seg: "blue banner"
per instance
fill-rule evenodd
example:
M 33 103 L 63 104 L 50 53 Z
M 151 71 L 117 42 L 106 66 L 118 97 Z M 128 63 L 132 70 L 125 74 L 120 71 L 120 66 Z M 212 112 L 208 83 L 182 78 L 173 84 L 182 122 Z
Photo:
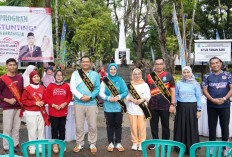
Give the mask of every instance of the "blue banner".
M 177 16 L 176 15 L 175 8 L 173 8 L 173 18 L 175 33 L 176 34 L 179 46 L 180 57 L 181 65 L 182 68 L 187 65 L 186 64 L 184 53 L 184 49 L 180 33 L 178 26 Z
M 216 40 L 220 40 L 220 38 L 218 30 L 216 30 Z
M 155 58 L 154 52 L 151 46 L 151 51 L 153 62 L 154 64 Z
M 66 32 L 66 24 L 64 21 L 62 32 L 61 40 L 60 53 L 60 57 L 61 61 L 60 59 L 61 65 L 61 67 L 64 68 L 66 57 L 65 58 L 66 54 L 66 49 L 64 44 L 63 44 L 65 40 Z

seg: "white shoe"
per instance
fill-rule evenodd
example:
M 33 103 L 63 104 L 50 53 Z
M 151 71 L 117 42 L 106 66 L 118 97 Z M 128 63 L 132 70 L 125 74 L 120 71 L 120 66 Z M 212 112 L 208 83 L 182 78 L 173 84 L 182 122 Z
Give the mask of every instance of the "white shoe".
M 97 149 L 95 145 L 93 144 L 91 144 L 90 147 L 91 153 L 96 153 L 97 151 Z
M 223 150 L 223 155 L 226 156 L 227 156 L 228 150 L 226 149 Z
M 31 155 L 37 154 L 36 153 L 35 149 L 30 149 L 29 152 Z
M 116 146 L 116 149 L 117 147 L 118 151 L 123 152 L 124 150 L 123 145 L 122 147 L 121 143 L 118 143 Z
M 138 145 L 137 144 L 133 144 L 131 148 L 133 150 L 137 150 Z
M 142 149 L 141 144 L 139 144 L 138 150 L 141 151 Z
M 210 153 L 212 156 L 213 152 L 213 147 L 210 147 Z
M 73 149 L 74 152 L 78 152 L 82 149 L 84 148 L 80 145 L 78 143 Z
M 112 152 L 114 148 L 114 144 L 111 142 L 107 148 L 107 151 Z

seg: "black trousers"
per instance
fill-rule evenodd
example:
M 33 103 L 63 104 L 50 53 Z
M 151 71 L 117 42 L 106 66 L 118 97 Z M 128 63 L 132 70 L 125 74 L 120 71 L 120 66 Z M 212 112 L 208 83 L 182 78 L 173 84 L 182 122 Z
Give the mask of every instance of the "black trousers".
M 50 117 L 51 129 L 52 135 L 52 139 L 66 140 L 65 139 L 65 130 L 66 120 L 66 116 L 64 117 L 58 117 L 48 116 Z
M 221 127 L 222 141 L 227 141 L 229 137 L 229 130 L 230 112 L 230 108 L 215 108 L 207 107 L 208 117 L 209 136 L 209 141 L 216 141 L 216 128 L 218 120 L 218 116 L 219 118 L 220 125 Z
M 170 135 L 169 122 L 169 117 L 170 115 L 169 110 L 158 110 L 150 109 L 150 110 L 152 117 L 150 120 L 151 133 L 154 140 L 155 139 L 159 139 L 158 132 L 158 130 L 159 116 L 161 120 L 162 130 L 162 139 L 169 140 Z
M 104 112 L 105 114 L 107 128 L 107 132 L 108 142 L 111 143 L 111 142 L 117 144 L 117 143 L 121 143 L 122 128 L 122 124 L 123 114 L 120 112 Z

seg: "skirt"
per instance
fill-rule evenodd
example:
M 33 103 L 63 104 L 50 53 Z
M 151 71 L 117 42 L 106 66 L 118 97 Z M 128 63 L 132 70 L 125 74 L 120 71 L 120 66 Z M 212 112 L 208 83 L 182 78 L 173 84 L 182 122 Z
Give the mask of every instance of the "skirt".
M 177 105 L 176 109 L 176 113 L 174 125 L 174 141 L 177 141 L 185 144 L 186 146 L 186 153 L 189 154 L 190 148 L 192 145 L 199 142 L 198 124 L 197 113 L 197 103 L 195 102 L 178 102 Z M 179 151 L 178 148 L 175 148 L 176 151 Z

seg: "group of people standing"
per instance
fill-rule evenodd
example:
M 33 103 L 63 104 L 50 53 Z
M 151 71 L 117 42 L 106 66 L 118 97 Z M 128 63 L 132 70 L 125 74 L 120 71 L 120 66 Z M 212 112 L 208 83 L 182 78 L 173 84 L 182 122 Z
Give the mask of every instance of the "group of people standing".
M 43 131 L 45 126 L 51 123 L 52 129 L 52 139 L 65 140 L 65 127 L 67 112 L 67 107 L 74 94 L 74 110 L 76 129 L 76 145 L 72 151 L 77 152 L 83 149 L 85 132 L 84 125 L 86 118 L 88 125 L 88 140 L 91 152 L 96 154 L 97 150 L 96 144 L 97 140 L 97 119 L 99 102 L 98 95 L 103 101 L 103 108 L 106 121 L 107 134 L 108 144 L 107 151 L 112 152 L 115 148 L 119 151 L 125 151 L 121 143 L 122 133 L 122 125 L 124 113 L 128 113 L 130 125 L 132 146 L 131 150 L 142 150 L 141 146 L 141 142 L 146 140 L 146 120 L 150 120 L 151 133 L 153 139 L 158 139 L 158 124 L 160 118 L 162 127 L 162 139 L 170 139 L 169 117 L 171 112 L 175 115 L 174 130 L 174 140 L 186 144 L 186 153 L 188 153 L 192 144 L 199 142 L 198 127 L 198 119 L 201 115 L 201 89 L 200 85 L 195 79 L 192 70 L 189 66 L 185 66 L 182 70 L 182 78 L 176 84 L 172 75 L 164 70 L 165 66 L 164 59 L 159 57 L 155 58 L 154 68 L 155 70 L 148 74 L 145 82 L 142 77 L 142 71 L 138 68 L 134 68 L 131 74 L 131 81 L 127 86 L 123 79 L 118 74 L 118 65 L 112 62 L 108 67 L 108 76 L 105 72 L 105 69 L 101 69 L 101 74 L 91 70 L 91 58 L 87 56 L 81 57 L 81 69 L 74 71 L 71 77 L 70 86 L 64 82 L 64 74 L 62 70 L 58 70 L 53 74 L 54 80 L 45 88 L 39 84 L 40 78 L 38 72 L 34 71 L 30 72 L 29 76 L 30 84 L 23 89 L 23 80 L 21 76 L 15 73 L 17 66 L 16 61 L 12 59 L 7 60 L 6 65 L 8 73 L 2 76 L 0 80 L 0 98 L 3 111 L 3 133 L 12 137 L 15 145 L 15 150 L 20 149 L 18 140 L 19 136 L 18 132 L 20 127 L 20 117 L 24 107 L 25 111 L 29 140 L 43 139 L 44 135 Z M 210 61 L 211 72 L 206 74 L 203 81 L 203 92 L 207 99 L 207 105 L 209 129 L 209 140 L 212 141 L 216 140 L 216 128 L 218 117 L 219 117 L 222 130 L 222 140 L 227 141 L 229 137 L 229 128 L 230 104 L 229 99 L 232 94 L 232 81 L 230 72 L 221 71 L 222 60 L 214 56 Z M 47 103 L 49 107 L 49 116 L 46 114 L 44 106 Z M 58 145 L 53 145 L 53 152 L 59 152 Z M 155 149 L 155 145 L 149 145 L 148 149 Z M 4 150 L 9 150 L 4 140 Z M 33 154 L 35 148 L 30 147 L 31 154 Z M 6 77 L 10 82 L 6 82 Z M 17 89 L 19 90 L 11 90 L 11 88 Z M 16 94 L 11 91 L 17 91 Z M 226 154 L 226 148 L 223 153 Z
M 28 133 L 28 137 L 29 141 L 40 139 L 44 139 L 44 126 L 49 126 L 51 123 L 52 131 L 52 138 L 56 139 L 65 140 L 65 130 L 66 118 L 68 109 L 67 106 L 70 102 L 72 98 L 72 94 L 70 88 L 68 84 L 64 83 L 64 74 L 62 70 L 57 70 L 53 73 L 52 67 L 47 68 L 46 71 L 51 70 L 52 75 L 53 79 L 47 86 L 40 85 L 40 74 L 35 70 L 35 66 L 29 65 L 23 76 L 16 73 L 17 67 L 17 63 L 15 59 L 11 58 L 6 61 L 7 73 L 0 77 L 0 94 L 1 106 L 3 109 L 3 134 L 10 136 L 14 142 L 14 150 L 18 155 L 22 155 L 21 149 L 19 145 L 19 132 L 21 121 L 21 117 L 24 116 L 26 122 Z M 7 140 L 3 140 L 3 145 L 4 151 L 7 155 L 9 152 L 9 148 Z M 29 154 L 35 154 L 35 146 L 29 146 Z M 58 154 L 59 150 L 58 145 L 53 145 L 53 151 Z M 48 104 L 48 115 L 45 108 L 45 104 Z M 39 152 L 43 152 L 40 146 L 39 148 Z M 45 83 L 48 79 L 44 79 Z

